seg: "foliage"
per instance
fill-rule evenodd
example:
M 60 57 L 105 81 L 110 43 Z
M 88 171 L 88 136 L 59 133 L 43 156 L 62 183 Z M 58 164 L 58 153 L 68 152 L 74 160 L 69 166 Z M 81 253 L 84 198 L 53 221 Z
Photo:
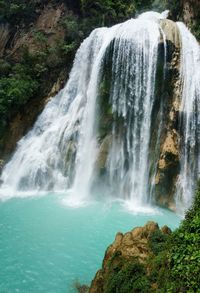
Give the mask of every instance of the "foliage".
M 167 0 L 166 5 L 167 9 L 169 9 L 173 19 L 175 20 L 179 20 L 181 18 L 181 14 L 183 11 L 182 5 L 182 1 L 176 0 Z
M 106 283 L 106 288 L 105 292 L 110 293 L 118 292 L 122 293 L 137 292 L 158 292 L 162 293 L 169 292 L 200 292 L 200 209 L 200 183 L 193 206 L 187 213 L 180 227 L 170 235 L 164 234 L 159 230 L 151 234 L 148 243 L 152 253 L 146 263 L 140 264 L 136 259 L 130 260 L 123 259 L 122 256 L 114 255 L 108 268 Z
M 196 196 L 195 201 L 192 208 L 187 212 L 185 219 L 178 230 L 174 232 L 171 241 L 170 258 L 170 277 L 172 282 L 171 287 L 176 290 L 182 292 L 194 292 L 198 292 L 200 283 L 200 184 Z
M 110 0 L 100 1 L 82 0 L 72 1 L 70 0 L 64 1 L 67 6 L 68 10 L 67 14 L 61 18 L 59 24 L 65 32 L 64 37 L 59 39 L 52 44 L 49 40 L 50 36 L 43 31 L 37 31 L 34 27 L 34 22 L 41 7 L 41 1 L 31 0 L 0 0 L 0 22 L 8 22 L 13 31 L 28 28 L 33 25 L 32 33 L 34 48 L 30 50 L 28 46 L 22 45 L 17 53 L 17 62 L 10 54 L 5 58 L 0 60 L 0 92 L 1 96 L 0 105 L 0 115 L 1 129 L 8 123 L 10 118 L 25 106 L 29 100 L 40 95 L 45 95 L 47 87 L 51 87 L 57 76 L 63 69 L 71 65 L 76 51 L 82 41 L 92 29 L 102 25 L 111 25 L 117 22 L 122 21 L 132 16 L 135 10 L 132 0 L 122 1 L 114 1 Z
M 3 76 L 0 80 L 0 116 L 1 121 L 5 121 L 9 116 L 11 113 L 11 109 L 14 107 L 15 111 L 22 105 L 26 104 L 26 102 L 36 93 L 39 86 L 38 82 L 31 76 L 31 73 L 27 66 L 25 66 L 21 64 L 16 64 L 13 68 L 12 73 L 7 77 Z
M 165 238 L 160 237 L 160 235 L 154 235 L 150 240 L 150 246 L 154 249 L 152 249 L 155 254 L 156 255 L 149 260 L 150 272 L 151 270 L 150 280 L 156 282 L 159 288 L 159 292 L 199 292 L 200 276 L 200 184 L 199 186 L 193 206 L 187 213 L 185 219 L 177 230 L 172 233 L 172 235 Z M 161 242 L 164 244 L 160 246 Z
M 99 0 L 95 1 L 89 0 L 82 0 L 82 10 L 84 18 L 83 25 L 83 30 L 86 31 L 90 28 L 90 29 L 98 26 L 105 26 L 114 24 L 134 16 L 136 10 L 135 7 L 135 1 L 129 0 L 124 1 L 118 0 L 114 1 L 110 0 L 101 1 Z
M 152 8 L 153 10 L 161 12 L 167 9 L 167 2 L 169 1 L 165 0 L 154 0 L 154 2 L 152 4 Z
M 187 15 L 188 21 L 187 25 L 191 30 L 192 32 L 199 41 L 200 39 L 200 17 L 199 4 L 197 0 L 195 4 L 195 1 L 191 1 L 187 4 L 189 4 L 189 7 L 187 8 L 189 11 L 189 15 L 190 13 L 194 13 L 194 14 L 190 20 L 188 17 Z M 184 1 L 174 0 L 167 0 L 166 3 L 166 8 L 169 9 L 172 17 L 172 19 L 182 21 L 184 18 L 184 13 L 186 13 L 186 12 L 183 6 L 184 5 Z M 191 10 L 194 10 L 194 12 L 191 12 L 190 9 L 189 9 L 191 4 L 191 8 L 194 7 Z
M 3 21 L 8 21 L 13 24 L 14 23 L 19 23 L 23 18 L 23 21 L 29 21 L 34 18 L 34 1 L 22 0 L 0 0 L 0 20 Z
M 144 265 L 140 264 L 137 260 L 132 261 L 134 262 L 129 262 L 122 266 L 119 264 L 111 274 L 110 274 L 105 287 L 105 293 L 115 293 L 142 292 L 149 292 L 149 288 L 150 284 L 146 275 L 146 271 Z
M 160 231 L 161 230 L 157 230 L 151 234 L 149 240 L 149 245 L 152 252 L 156 255 L 157 255 L 165 249 L 166 243 L 168 236 Z

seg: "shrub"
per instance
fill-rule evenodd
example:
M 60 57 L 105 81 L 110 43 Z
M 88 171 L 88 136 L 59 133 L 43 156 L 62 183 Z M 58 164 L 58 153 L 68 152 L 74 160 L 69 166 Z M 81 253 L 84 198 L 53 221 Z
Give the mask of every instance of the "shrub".
M 179 229 L 174 232 L 171 239 L 170 260 L 170 273 L 173 286 L 172 287 L 181 292 L 183 291 L 194 290 L 190 292 L 198 292 L 200 284 L 200 184 L 199 188 L 196 194 L 195 200 L 193 205 L 191 209 L 187 212 L 185 219 L 182 223 Z
M 113 272 L 113 274 L 110 274 L 106 284 L 105 293 L 115 293 L 142 292 L 149 292 L 149 289 L 150 283 L 146 275 L 146 271 L 143 265 L 136 261 L 134 261 L 130 263 L 126 263 L 121 269 L 120 267 Z
M 149 245 L 152 252 L 156 255 L 157 255 L 165 249 L 166 245 L 166 244 L 168 237 L 165 233 L 164 235 L 160 230 L 156 230 L 158 231 L 153 232 L 150 237 L 149 240 Z

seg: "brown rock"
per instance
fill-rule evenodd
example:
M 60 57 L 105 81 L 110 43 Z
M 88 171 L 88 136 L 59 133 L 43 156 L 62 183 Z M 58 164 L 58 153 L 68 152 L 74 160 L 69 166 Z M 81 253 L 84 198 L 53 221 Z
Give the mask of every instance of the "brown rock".
M 121 245 L 123 237 L 123 234 L 119 232 L 120 233 L 117 233 L 115 240 L 113 244 L 114 247 L 119 247 L 117 246 Z
M 117 234 L 115 240 L 112 245 L 110 245 L 106 251 L 103 263 L 102 269 L 98 271 L 94 279 L 91 284 L 89 292 L 92 293 L 104 293 L 105 291 L 106 282 L 116 269 L 117 270 L 122 267 L 135 260 L 139 261 L 139 262 L 144 264 L 146 260 L 152 253 L 149 247 L 148 240 L 153 233 L 159 229 L 159 227 L 157 223 L 150 221 L 143 227 L 139 227 L 135 228 L 130 232 L 124 234 L 120 233 Z M 163 230 L 166 234 L 169 233 L 170 229 L 164 226 Z
M 166 39 L 168 41 L 175 45 L 175 47 L 180 47 L 180 37 L 178 27 L 176 23 L 168 19 L 165 19 L 160 21 L 160 24 L 164 33 L 165 33 Z
M 99 153 L 97 160 L 97 165 L 99 169 L 101 169 L 105 168 L 106 163 L 109 149 L 110 146 L 112 141 L 112 135 L 107 135 L 103 140 L 100 146 Z
M 172 231 L 169 227 L 165 225 L 165 226 L 162 227 L 161 230 L 163 234 L 165 234 L 169 235 L 173 232 Z
M 137 238 L 141 237 L 143 229 L 142 227 L 138 227 L 134 228 L 132 231 L 131 230 L 132 236 L 134 239 Z

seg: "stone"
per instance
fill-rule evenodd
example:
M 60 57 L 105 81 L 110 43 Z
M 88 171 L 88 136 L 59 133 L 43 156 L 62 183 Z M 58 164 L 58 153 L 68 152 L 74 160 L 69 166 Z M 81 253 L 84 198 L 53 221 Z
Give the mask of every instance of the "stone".
M 163 234 L 169 235 L 173 232 L 172 231 L 169 227 L 165 225 L 165 226 L 162 227 L 161 230 Z
M 102 268 L 97 272 L 95 277 L 92 282 L 89 291 L 91 293 L 102 293 L 106 292 L 106 283 L 110 276 L 113 276 L 113 272 L 120 269 L 130 263 L 137 261 L 142 264 L 145 264 L 148 257 L 152 255 L 152 252 L 148 243 L 149 238 L 155 231 L 159 231 L 159 227 L 158 224 L 150 220 L 144 227 L 137 227 L 123 235 L 122 233 L 117 233 L 115 240 L 107 249 L 105 255 Z M 165 234 L 170 234 L 171 230 L 165 225 L 160 231 Z
M 180 36 L 177 24 L 174 22 L 168 19 L 162 19 L 164 20 L 160 20 L 160 24 L 162 29 L 165 34 L 166 38 L 166 41 L 168 41 L 172 43 L 175 47 L 179 48 L 180 46 Z
M 123 238 L 123 234 L 119 232 L 120 233 L 117 233 L 115 240 L 113 244 L 113 246 L 118 247 L 121 243 Z
M 97 165 L 99 169 L 104 169 L 106 165 L 107 158 L 109 149 L 112 142 L 112 135 L 107 135 L 103 140 L 101 143 L 99 150 L 99 152 L 97 160 Z
M 126 246 L 130 246 L 134 243 L 133 242 L 132 234 L 129 232 L 125 234 L 122 239 L 122 245 Z
M 172 154 L 176 156 L 179 154 L 178 147 L 178 145 L 176 132 L 175 130 L 172 132 L 168 132 L 162 149 L 163 153 L 168 153 Z

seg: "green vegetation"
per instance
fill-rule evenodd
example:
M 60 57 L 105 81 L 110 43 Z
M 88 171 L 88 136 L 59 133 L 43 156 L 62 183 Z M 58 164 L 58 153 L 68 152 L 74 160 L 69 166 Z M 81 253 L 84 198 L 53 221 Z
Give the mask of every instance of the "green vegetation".
M 157 283 L 159 290 L 156 292 L 200 292 L 200 183 L 193 206 L 187 213 L 185 219 L 177 230 L 167 237 L 163 235 L 154 235 L 150 240 L 150 246 L 155 256 L 149 260 L 151 274 L 150 275 L 150 279 Z
M 200 40 L 200 17 L 199 2 L 197 1 L 192 1 L 186 2 L 188 1 L 170 0 L 164 0 L 160 2 L 166 2 L 166 8 L 170 10 L 171 17 L 176 21 L 182 21 L 184 18 L 184 13 L 186 14 L 188 21 L 187 20 L 187 25 L 198 40 Z M 185 5 L 187 11 L 184 11 L 184 1 L 186 3 L 186 7 Z
M 43 31 L 37 30 L 34 24 L 40 14 L 42 8 L 46 2 L 33 0 L 32 1 L 24 0 L 0 0 L 0 23 L 8 23 L 12 29 L 13 36 L 21 28 L 24 34 L 27 30 L 29 33 L 31 27 L 32 40 L 30 44 L 22 44 L 15 54 L 7 54 L 0 59 L 0 134 L 2 135 L 13 116 L 19 111 L 23 111 L 29 101 L 36 98 L 45 96 L 51 88 L 61 72 L 68 68 L 68 72 L 74 58 L 75 52 L 84 38 L 90 33 L 92 29 L 102 25 L 110 25 L 126 19 L 134 15 L 135 9 L 131 0 L 123 1 L 110 1 L 112 0 L 100 1 L 81 0 L 73 1 L 59 1 L 66 4 L 68 10 L 62 17 L 58 25 L 63 32 L 64 29 L 64 35 L 53 42 L 49 41 L 50 36 Z M 50 3 L 55 4 L 58 3 L 53 0 Z M 34 47 L 32 46 L 33 41 Z
M 170 284 L 170 288 L 179 292 L 200 292 L 200 183 L 199 188 L 197 192 L 195 201 L 192 208 L 188 212 L 185 219 L 182 223 L 179 229 L 174 232 L 170 241 L 171 245 L 169 255 Z
M 105 26 L 114 24 L 134 16 L 134 15 L 136 11 L 136 3 L 137 1 L 128 0 L 124 1 L 118 0 L 115 1 L 111 0 L 107 0 L 103 1 L 99 0 L 95 1 L 89 0 L 82 0 L 82 7 L 81 7 L 84 19 L 83 24 L 84 29 L 88 30 L 89 29 L 94 28 L 98 26 Z
M 24 21 L 29 22 L 34 19 L 35 14 L 34 11 L 34 5 L 35 5 L 34 1 L 20 0 L 0 0 L 0 21 L 7 21 L 12 24 L 17 23 L 19 24 L 21 21 L 21 19 L 24 23 Z
M 151 253 L 148 259 L 142 263 L 137 260 L 139 259 L 132 257 L 124 257 L 122 251 L 116 251 L 109 260 L 103 270 L 102 284 L 103 292 L 108 293 L 150 292 L 163 293 L 167 292 L 172 293 L 181 292 L 196 293 L 200 292 L 200 184 L 197 192 L 195 201 L 192 207 L 187 213 L 185 218 L 179 228 L 170 234 L 170 230 L 166 227 L 162 230 L 158 229 L 151 233 L 148 239 L 148 243 Z
M 146 271 L 144 265 L 143 265 L 139 263 L 135 260 L 132 261 L 134 262 L 129 262 L 124 265 L 118 264 L 118 266 L 116 266 L 114 271 L 109 275 L 109 279 L 107 281 L 105 292 L 106 293 L 122 293 L 135 292 L 139 292 L 148 293 L 149 291 L 150 283 L 146 275 Z

